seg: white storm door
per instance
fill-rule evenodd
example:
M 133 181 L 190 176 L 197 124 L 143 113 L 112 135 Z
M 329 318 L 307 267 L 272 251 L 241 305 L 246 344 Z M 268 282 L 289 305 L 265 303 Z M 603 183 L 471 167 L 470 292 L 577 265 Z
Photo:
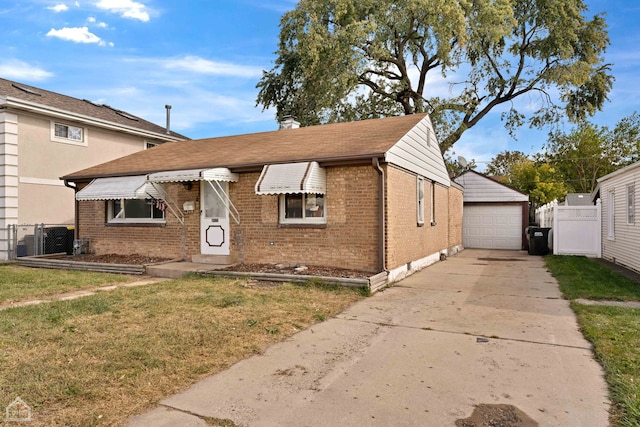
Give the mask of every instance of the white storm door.
M 201 254 L 206 255 L 229 255 L 230 241 L 230 232 L 229 211 L 225 202 L 221 199 L 221 195 L 228 200 L 228 183 L 219 181 L 213 182 L 205 181 L 201 181 Z

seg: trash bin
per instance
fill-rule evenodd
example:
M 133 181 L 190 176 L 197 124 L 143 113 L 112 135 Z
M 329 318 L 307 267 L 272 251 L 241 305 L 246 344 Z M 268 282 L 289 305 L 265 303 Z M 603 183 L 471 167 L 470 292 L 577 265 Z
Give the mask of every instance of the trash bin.
M 68 227 L 49 227 L 45 229 L 44 244 L 44 254 L 64 253 L 71 255 L 73 252 L 73 229 Z
M 527 233 L 529 245 L 528 252 L 531 255 L 546 255 L 550 252 L 548 243 L 549 239 L 549 233 L 552 228 L 538 227 L 534 227 L 532 226 L 527 228 Z

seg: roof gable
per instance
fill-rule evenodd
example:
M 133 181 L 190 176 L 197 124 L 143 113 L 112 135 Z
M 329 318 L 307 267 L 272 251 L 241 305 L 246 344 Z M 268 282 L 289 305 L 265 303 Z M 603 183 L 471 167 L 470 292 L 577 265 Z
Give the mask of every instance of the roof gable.
M 463 202 L 514 202 L 529 201 L 529 196 L 504 184 L 494 180 L 485 175 L 472 170 L 468 170 L 454 179 L 454 181 L 464 186 Z
M 75 98 L 46 90 L 0 78 L 0 105 L 5 105 L 21 110 L 42 111 L 46 110 L 69 116 L 71 121 L 75 115 L 76 119 L 89 118 L 96 119 L 96 126 L 102 122 L 117 125 L 124 128 L 129 128 L 152 133 L 162 140 L 189 139 L 184 136 L 174 132 L 167 134 L 165 128 L 150 122 L 127 112 L 102 104 L 94 103 L 88 100 Z
M 389 149 L 386 155 L 386 161 L 397 165 L 447 186 L 450 186 L 450 178 L 429 116 L 425 116 L 421 121 L 417 123 L 414 127 L 395 144 Z
M 145 174 L 164 171 L 225 167 L 231 169 L 260 168 L 266 164 L 316 161 L 320 163 L 370 159 L 374 157 L 381 158 L 420 122 L 426 118 L 426 114 L 412 115 L 332 124 L 233 136 L 178 142 L 171 142 L 109 162 L 65 176 L 63 179 L 76 180 L 107 176 L 119 176 Z

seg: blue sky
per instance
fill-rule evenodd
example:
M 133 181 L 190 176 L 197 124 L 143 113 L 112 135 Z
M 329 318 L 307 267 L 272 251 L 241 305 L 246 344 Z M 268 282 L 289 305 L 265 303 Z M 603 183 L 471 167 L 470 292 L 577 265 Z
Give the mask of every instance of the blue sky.
M 0 26 L 3 30 L 3 42 L 0 46 L 0 77 L 6 78 L 72 96 L 108 104 L 140 116 L 161 125 L 165 123 L 165 104 L 172 104 L 171 128 L 192 138 L 201 138 L 273 130 L 277 128 L 273 111 L 264 111 L 255 106 L 256 86 L 263 70 L 272 68 L 275 57 L 280 16 L 297 4 L 292 0 L 238 0 L 234 1 L 194 0 L 179 1 L 161 0 L 1 0 L 0 5 Z M 592 121 L 612 127 L 623 117 L 640 110 L 640 85 L 637 77 L 640 64 L 640 2 L 625 0 L 587 0 L 590 16 L 605 11 L 611 41 L 606 60 L 612 64 L 616 79 L 609 101 Z M 523 129 L 518 132 L 518 141 L 513 140 L 503 128 L 497 111 L 468 131 L 454 147 L 455 154 L 478 161 L 480 169 L 496 154 L 505 150 L 520 150 L 528 153 L 537 152 L 546 140 L 546 132 Z

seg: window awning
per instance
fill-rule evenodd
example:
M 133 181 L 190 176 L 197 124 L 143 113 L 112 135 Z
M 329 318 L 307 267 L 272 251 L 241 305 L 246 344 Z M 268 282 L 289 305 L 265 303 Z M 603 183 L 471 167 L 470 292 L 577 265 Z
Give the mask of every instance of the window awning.
M 265 165 L 255 187 L 255 191 L 257 195 L 280 194 L 305 193 L 318 193 L 322 194 L 326 193 L 326 173 L 324 168 L 321 168 L 317 162 L 302 162 L 296 163 Z
M 138 199 L 154 198 L 158 199 L 162 198 L 161 194 L 151 184 L 147 183 L 146 174 L 139 176 L 117 177 L 99 178 L 95 179 L 83 189 L 76 193 L 76 200 L 80 201 L 99 200 Z
M 196 169 L 172 171 L 166 171 L 149 174 L 147 177 L 147 181 L 156 183 L 169 182 L 175 182 L 198 181 L 202 180 L 209 181 L 218 181 L 237 182 L 239 178 L 238 174 L 232 172 L 227 168 L 213 168 L 211 169 Z

